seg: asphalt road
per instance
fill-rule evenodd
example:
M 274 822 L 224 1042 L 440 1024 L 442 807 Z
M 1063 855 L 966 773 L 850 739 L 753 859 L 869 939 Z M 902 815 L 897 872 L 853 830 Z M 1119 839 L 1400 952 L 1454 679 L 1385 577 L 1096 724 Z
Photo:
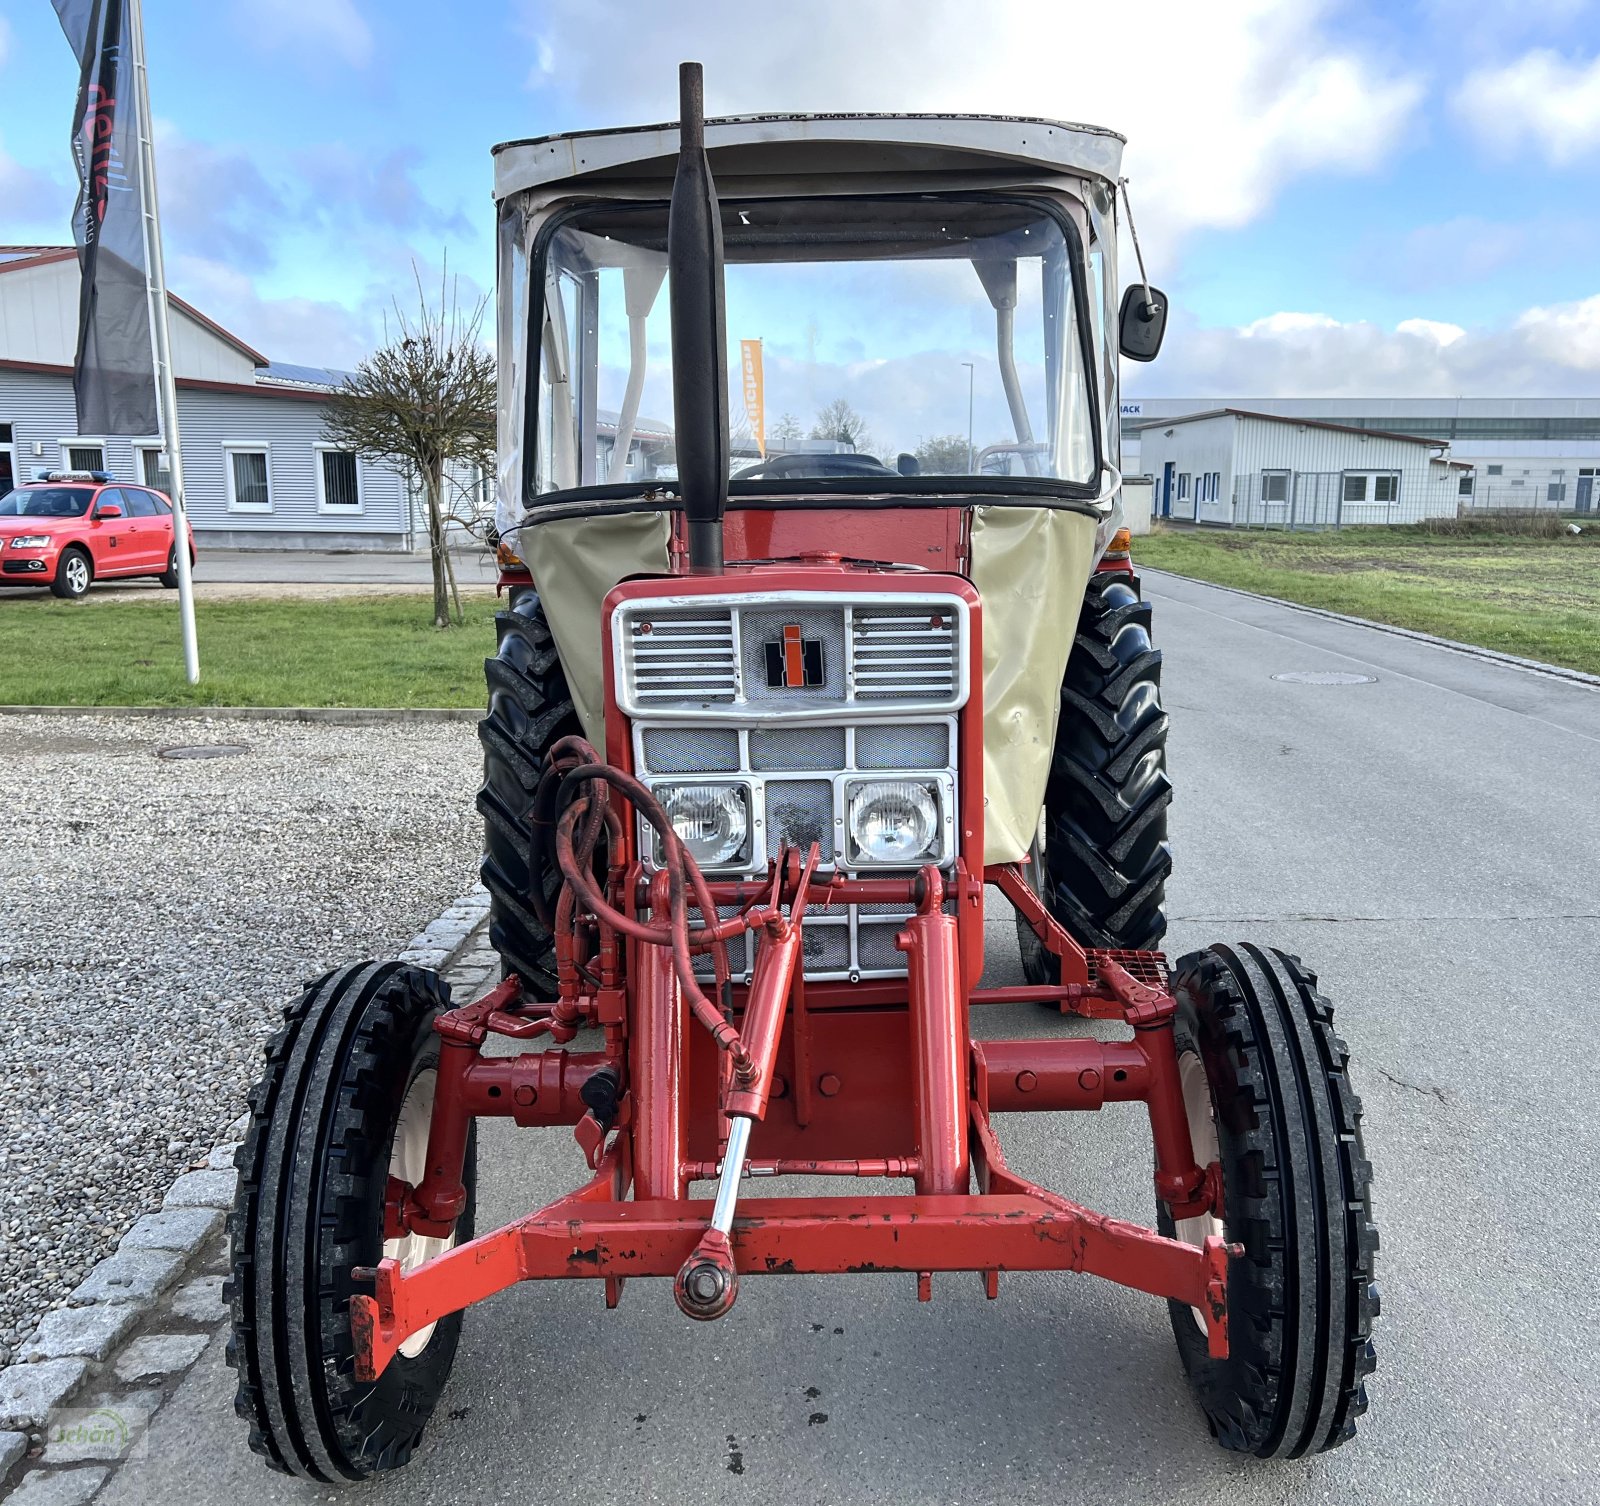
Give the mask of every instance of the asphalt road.
M 1379 1370 L 1358 1442 L 1326 1457 L 1272 1465 L 1219 1452 L 1186 1392 L 1162 1304 L 1087 1277 L 1004 1277 L 998 1302 L 984 1301 L 977 1277 L 939 1277 L 931 1305 L 917 1304 L 912 1277 L 751 1279 L 729 1319 L 702 1328 L 678 1316 L 665 1283 L 633 1283 L 614 1314 L 587 1282 L 510 1291 L 469 1315 L 453 1380 L 426 1445 L 407 1470 L 361 1493 L 366 1502 L 724 1503 L 917 1502 L 1562 1502 L 1600 1499 L 1593 1447 L 1600 1416 L 1595 1245 L 1594 980 L 1600 917 L 1599 692 L 1181 581 L 1151 582 L 1165 661 L 1175 799 L 1171 951 L 1247 937 L 1300 953 L 1319 971 L 1355 1053 L 1383 1239 Z M 308 1502 L 328 1495 L 269 1474 L 246 1452 L 218 1342 L 153 1425 L 148 1458 L 124 1467 L 104 1501 Z M 1100 1116 L 1010 1117 L 1000 1127 L 1020 1168 L 1113 1213 L 1149 1218 L 1149 1136 L 1136 1109 L 1115 1107 Z M 571 1142 L 489 1127 L 481 1140 L 483 1222 L 506 1220 L 576 1180 Z M 1075 1028 L 1025 1010 L 985 1011 L 985 1032 Z M 1329 669 L 1376 676 L 1374 683 L 1333 687 L 1275 682 L 1272 674 Z M 994 973 L 1016 969 L 1008 922 L 994 920 Z

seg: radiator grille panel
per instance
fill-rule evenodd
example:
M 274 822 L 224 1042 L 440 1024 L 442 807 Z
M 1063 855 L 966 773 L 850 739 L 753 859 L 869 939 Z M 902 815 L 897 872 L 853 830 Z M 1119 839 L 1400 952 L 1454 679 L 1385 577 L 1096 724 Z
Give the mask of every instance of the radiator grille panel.
M 626 653 L 634 700 L 642 704 L 730 704 L 737 699 L 739 683 L 731 608 L 654 609 L 634 616 L 629 623 Z
M 766 785 L 766 829 L 768 858 L 775 858 L 785 843 L 805 851 L 813 841 L 820 844 L 822 863 L 831 865 L 834 860 L 833 786 L 830 780 L 774 780 Z
M 855 699 L 886 702 L 941 701 L 954 696 L 958 683 L 957 644 L 953 617 L 946 609 L 907 607 L 857 607 L 853 613 L 852 652 Z

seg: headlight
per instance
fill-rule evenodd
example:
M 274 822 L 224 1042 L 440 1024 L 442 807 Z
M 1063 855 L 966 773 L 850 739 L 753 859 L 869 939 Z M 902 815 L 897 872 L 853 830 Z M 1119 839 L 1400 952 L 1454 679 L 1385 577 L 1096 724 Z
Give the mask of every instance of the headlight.
M 939 853 L 941 846 L 941 811 L 937 785 L 917 780 L 869 781 L 850 787 L 848 819 L 852 858 L 885 865 L 910 866 Z
M 738 861 L 744 856 L 749 825 L 747 792 L 742 785 L 657 785 L 654 791 L 685 848 L 701 867 L 719 867 Z M 658 865 L 663 861 L 659 838 L 656 842 L 656 858 Z
M 51 539 L 46 535 L 30 535 L 28 536 L 14 536 L 11 541 L 13 548 L 47 548 Z

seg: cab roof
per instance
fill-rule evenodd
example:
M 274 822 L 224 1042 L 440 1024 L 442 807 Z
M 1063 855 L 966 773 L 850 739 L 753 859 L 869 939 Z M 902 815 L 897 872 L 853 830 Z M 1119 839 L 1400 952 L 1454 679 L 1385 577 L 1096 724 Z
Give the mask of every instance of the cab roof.
M 707 152 L 716 179 L 904 179 L 909 189 L 936 177 L 1017 179 L 1087 175 L 1115 183 L 1126 138 L 1102 127 L 1014 116 L 850 113 L 735 116 L 709 119 L 705 128 Z M 500 143 L 494 149 L 496 200 L 533 188 L 547 191 L 557 185 L 602 189 L 609 183 L 673 179 L 680 136 L 676 122 L 627 128 L 568 133 Z

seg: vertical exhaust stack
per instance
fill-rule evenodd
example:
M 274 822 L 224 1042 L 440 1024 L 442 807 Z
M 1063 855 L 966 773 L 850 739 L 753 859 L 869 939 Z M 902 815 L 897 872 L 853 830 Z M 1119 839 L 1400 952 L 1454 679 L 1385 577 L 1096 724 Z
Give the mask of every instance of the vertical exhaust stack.
M 723 243 L 719 209 L 704 142 L 703 75 L 699 62 L 680 64 L 680 148 L 668 223 L 668 258 L 675 438 L 679 484 L 687 521 L 690 568 L 697 574 L 720 574 L 723 568 L 722 522 L 728 495 L 729 436 L 723 272 Z

